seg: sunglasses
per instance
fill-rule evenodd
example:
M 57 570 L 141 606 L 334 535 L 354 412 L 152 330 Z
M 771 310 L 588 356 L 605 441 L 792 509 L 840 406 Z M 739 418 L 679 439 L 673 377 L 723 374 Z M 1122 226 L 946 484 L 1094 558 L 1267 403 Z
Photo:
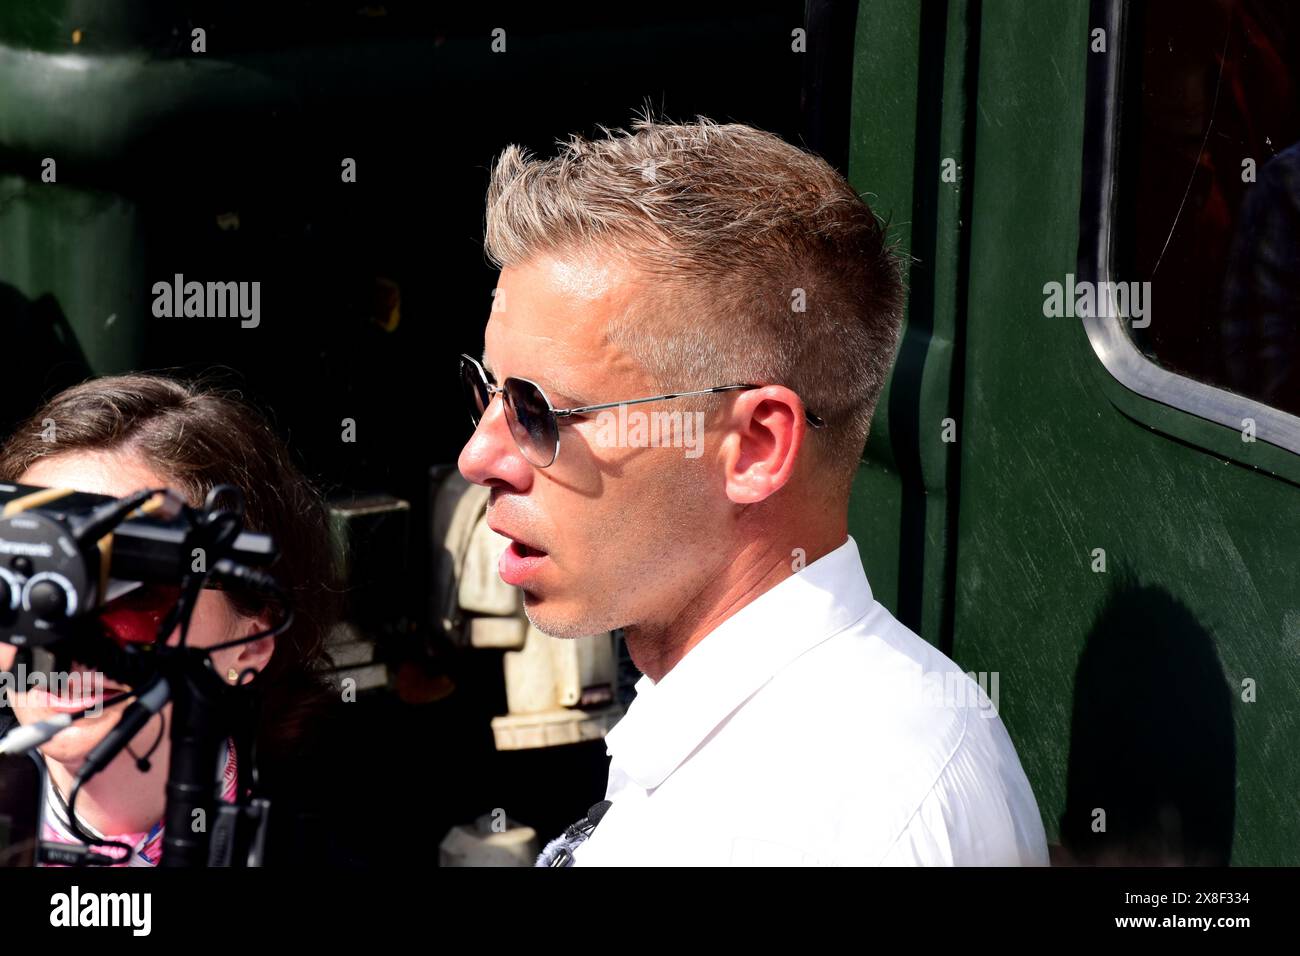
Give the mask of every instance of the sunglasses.
M 153 643 L 164 619 L 181 598 L 181 588 L 177 586 L 149 583 L 140 586 L 105 603 L 99 610 L 99 619 L 113 638 L 122 644 L 132 643 L 143 644 Z
M 509 377 L 500 385 L 495 384 L 480 362 L 469 355 L 460 356 L 460 375 L 469 405 L 472 424 L 476 430 L 494 396 L 502 394 L 505 404 L 505 415 L 512 435 L 521 453 L 531 464 L 541 468 L 549 467 L 557 459 L 559 448 L 559 424 L 561 420 L 602 410 L 669 399 L 759 388 L 758 384 L 736 384 L 629 400 L 561 409 L 554 407 L 541 387 L 527 379 Z M 826 422 L 806 410 L 805 417 L 811 428 L 823 428 Z

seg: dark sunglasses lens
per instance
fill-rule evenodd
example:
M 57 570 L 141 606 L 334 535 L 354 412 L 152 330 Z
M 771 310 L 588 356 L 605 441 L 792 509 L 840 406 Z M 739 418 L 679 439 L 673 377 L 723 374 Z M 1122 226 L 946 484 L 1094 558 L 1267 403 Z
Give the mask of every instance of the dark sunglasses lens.
M 512 432 L 522 452 L 531 463 L 539 467 L 547 467 L 555 460 L 558 426 L 549 404 L 538 388 L 530 383 L 515 379 L 508 379 L 505 385 L 509 410 L 513 412 L 508 418 Z
M 479 370 L 471 361 L 461 360 L 461 380 L 470 411 L 472 423 L 476 428 L 490 401 L 487 384 Z

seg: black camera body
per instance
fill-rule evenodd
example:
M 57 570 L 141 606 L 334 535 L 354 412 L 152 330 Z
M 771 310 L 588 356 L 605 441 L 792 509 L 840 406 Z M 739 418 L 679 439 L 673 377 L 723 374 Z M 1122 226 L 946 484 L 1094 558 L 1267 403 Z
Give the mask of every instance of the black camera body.
M 207 559 L 193 543 L 198 512 L 171 495 L 170 505 L 145 514 L 134 513 L 101 535 L 93 529 L 94 515 L 118 500 L 107 496 L 0 482 L 0 641 L 22 648 L 43 647 L 57 640 L 71 622 L 105 602 L 111 581 L 177 584 L 196 562 Z M 277 557 L 273 542 L 265 535 L 241 531 L 226 556 L 248 567 L 266 567 Z M 216 578 L 208 586 L 219 586 Z

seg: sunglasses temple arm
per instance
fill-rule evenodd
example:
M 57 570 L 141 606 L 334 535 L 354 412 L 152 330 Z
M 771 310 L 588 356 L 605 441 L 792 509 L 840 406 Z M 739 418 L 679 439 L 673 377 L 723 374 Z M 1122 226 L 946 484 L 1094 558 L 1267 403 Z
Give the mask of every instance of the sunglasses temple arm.
M 584 406 L 567 409 L 552 409 L 557 419 L 624 406 L 677 398 L 720 393 L 728 391 L 753 389 L 761 386 L 749 384 L 739 384 L 685 392 L 668 394 L 639 399 Z M 821 428 L 825 426 L 825 421 L 805 409 L 805 417 L 809 425 L 814 428 Z
M 732 385 L 678 393 L 672 393 L 645 398 L 577 407 L 569 409 L 554 409 L 556 416 L 560 418 L 597 411 L 615 408 L 622 406 L 639 404 L 683 397 L 712 394 L 740 389 L 751 389 L 759 386 L 749 385 Z

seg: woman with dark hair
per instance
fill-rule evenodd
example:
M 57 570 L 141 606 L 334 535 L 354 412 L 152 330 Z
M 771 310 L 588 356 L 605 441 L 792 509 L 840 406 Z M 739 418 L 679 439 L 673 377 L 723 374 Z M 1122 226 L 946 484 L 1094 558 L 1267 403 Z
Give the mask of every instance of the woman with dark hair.
M 296 614 L 285 632 L 212 652 L 215 671 L 233 685 L 248 683 L 258 702 L 258 725 L 232 737 L 225 750 L 225 797 L 232 800 L 256 758 L 258 792 L 272 796 L 272 817 L 292 821 L 270 829 L 269 863 L 333 852 L 319 828 L 308 837 L 302 823 L 314 772 L 325 767 L 325 731 L 341 698 L 324 675 L 330 664 L 324 644 L 336 607 L 328 513 L 323 500 L 292 463 L 287 448 L 260 413 L 231 392 L 154 375 L 134 374 L 91 380 L 61 392 L 38 410 L 0 449 L 0 480 L 121 497 L 146 488 L 170 487 L 198 508 L 216 485 L 232 485 L 243 491 L 246 530 L 267 533 L 281 553 L 271 572 L 289 594 Z M 121 718 L 123 703 L 78 720 L 41 747 L 49 777 L 44 839 L 74 843 L 77 828 L 96 839 L 131 845 L 129 865 L 146 866 L 159 862 L 168 765 L 170 705 L 115 759 L 81 788 L 76 803 L 76 827 L 68 822 L 68 790 L 87 754 Z M 187 637 L 188 645 L 205 648 L 262 632 L 278 623 L 280 610 L 252 594 L 207 588 L 200 592 Z M 109 634 L 121 641 L 143 639 L 174 601 L 174 590 L 145 587 L 104 605 L 100 619 Z M 25 725 L 86 706 L 84 700 L 66 700 L 34 687 L 15 696 L 12 712 Z M 0 643 L 0 669 L 12 669 L 16 649 Z M 104 679 L 88 671 L 81 676 L 92 681 Z

